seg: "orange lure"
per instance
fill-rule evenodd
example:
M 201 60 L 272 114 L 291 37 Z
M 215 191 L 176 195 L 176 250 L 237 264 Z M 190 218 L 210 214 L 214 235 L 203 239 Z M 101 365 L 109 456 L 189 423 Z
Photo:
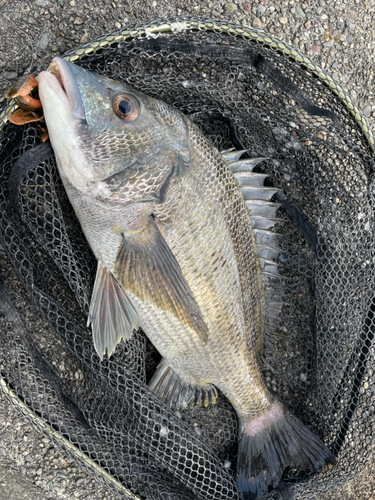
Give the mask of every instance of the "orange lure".
M 44 122 L 44 117 L 35 112 L 42 109 L 42 105 L 40 100 L 31 96 L 30 93 L 37 88 L 38 83 L 33 75 L 24 75 L 14 83 L 10 89 L 6 92 L 5 97 L 9 99 L 14 99 L 19 107 L 20 108 L 8 115 L 8 120 L 15 125 L 25 125 L 26 123 L 39 122 Z M 42 135 L 41 139 L 45 143 L 48 139 L 48 133 L 46 129 L 41 126 Z

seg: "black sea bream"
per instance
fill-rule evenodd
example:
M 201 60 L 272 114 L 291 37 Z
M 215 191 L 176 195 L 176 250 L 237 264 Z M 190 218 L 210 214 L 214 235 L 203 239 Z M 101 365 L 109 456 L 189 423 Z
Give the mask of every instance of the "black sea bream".
M 50 137 L 63 183 L 88 241 L 98 261 L 98 267 L 89 314 L 95 347 L 99 356 L 113 353 L 117 342 L 130 337 L 133 330 L 141 327 L 163 357 L 150 385 L 159 398 L 176 407 L 193 402 L 205 405 L 214 404 L 218 388 L 230 401 L 238 415 L 240 426 L 237 478 L 238 486 L 245 499 L 256 498 L 278 483 L 285 467 L 319 469 L 332 458 L 331 453 L 310 430 L 284 408 L 265 386 L 257 358 L 265 321 L 265 302 L 260 265 L 249 212 L 230 166 L 235 154 L 220 154 L 193 123 L 177 109 L 134 90 L 126 85 L 94 74 L 56 57 L 49 70 L 38 75 L 39 92 Z M 267 215 L 267 201 L 258 202 L 261 211 Z

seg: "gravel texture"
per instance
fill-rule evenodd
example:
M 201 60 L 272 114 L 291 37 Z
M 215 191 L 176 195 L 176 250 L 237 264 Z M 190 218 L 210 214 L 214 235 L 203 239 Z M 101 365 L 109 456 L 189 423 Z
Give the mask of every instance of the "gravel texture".
M 223 2 L 219 0 L 133 0 L 96 0 L 0 0 L 0 97 L 4 93 L 13 79 L 20 75 L 38 71 L 49 63 L 53 56 L 59 55 L 83 42 L 127 24 L 169 16 L 185 15 L 218 18 L 261 29 L 296 47 L 319 63 L 346 89 L 368 119 L 372 128 L 374 124 L 375 112 L 373 83 L 374 77 L 373 53 L 375 48 L 375 0 L 314 0 L 302 2 L 291 0 L 264 0 Z M 0 499 L 15 500 L 26 498 L 32 500 L 50 498 L 57 500 L 74 498 L 96 500 L 116 498 L 113 494 L 107 491 L 51 444 L 48 439 L 37 433 L 8 402 L 0 398 Z M 367 500 L 375 498 L 375 460 L 355 480 L 333 493 L 325 496 L 323 500 Z
M 45 500 L 49 499 L 58 500 L 113 500 L 118 497 L 111 493 L 77 465 L 74 460 L 70 459 L 47 438 L 40 433 L 9 403 L 4 398 L 0 393 L 0 500 Z
M 4 466 L 0 466 L 0 492 L 2 500 L 9 499 L 40 500 L 45 500 L 52 497 L 47 496 L 38 488 L 34 486 L 28 481 L 20 477 L 19 474 L 12 472 Z

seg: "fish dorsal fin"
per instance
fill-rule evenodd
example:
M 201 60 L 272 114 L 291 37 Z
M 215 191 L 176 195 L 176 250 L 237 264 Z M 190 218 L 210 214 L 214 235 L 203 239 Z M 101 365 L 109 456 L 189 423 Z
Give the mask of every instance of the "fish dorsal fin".
M 176 409 L 193 404 L 206 407 L 210 404 L 214 404 L 218 396 L 218 392 L 214 386 L 210 384 L 205 387 L 198 386 L 194 384 L 184 382 L 169 365 L 167 361 L 163 359 L 157 368 L 149 384 L 149 388 L 163 401 L 171 407 Z
M 91 300 L 88 318 L 88 325 L 92 324 L 93 339 L 95 348 L 101 360 L 107 349 L 109 358 L 114 351 L 117 343 L 122 339 L 126 340 L 130 338 L 134 329 L 140 328 L 141 321 L 131 301 L 107 267 L 102 262 L 98 262 L 97 272 Z
M 239 150 L 231 149 L 221 151 L 221 155 L 224 157 L 230 168 L 233 173 L 241 172 L 245 172 L 249 173 L 261 162 L 270 158 L 263 157 L 265 158 L 248 158 L 239 160 L 242 155 L 249 150 Z
M 233 148 L 230 149 L 221 151 L 221 155 L 224 157 L 227 162 L 228 163 L 232 163 L 237 161 L 242 155 L 248 151 L 249 150 L 236 150 Z
M 284 221 L 275 214 L 281 205 L 271 201 L 272 197 L 282 190 L 274 187 L 263 186 L 268 174 L 254 172 L 253 169 L 261 162 L 269 158 L 253 158 L 239 159 L 245 151 L 237 151 L 229 150 L 222 153 L 235 177 L 249 212 L 255 238 L 265 296 L 266 308 L 265 336 L 272 338 L 276 332 L 284 299 L 284 284 L 278 269 L 278 265 L 282 259 L 281 251 L 278 242 L 280 236 L 277 232 L 277 226 Z
M 148 302 L 173 315 L 186 326 L 194 330 L 202 341 L 206 342 L 208 337 L 208 329 L 200 309 L 175 257 L 152 217 L 148 216 L 145 226 L 141 231 L 123 234 L 123 240 L 118 252 L 115 264 L 115 273 L 123 288 L 128 292 L 135 295 L 144 302 Z
M 278 235 L 274 228 L 284 220 L 277 217 L 276 212 L 281 205 L 270 201 L 275 194 L 281 192 L 279 188 L 264 186 L 264 182 L 268 176 L 268 174 L 252 172 L 256 165 L 269 158 L 253 158 L 239 159 L 247 150 L 236 151 L 231 149 L 221 153 L 226 160 L 235 177 L 246 205 L 248 209 L 257 247 L 258 255 L 261 261 L 262 274 L 271 268 L 276 273 L 278 257 L 281 251 L 278 244 Z

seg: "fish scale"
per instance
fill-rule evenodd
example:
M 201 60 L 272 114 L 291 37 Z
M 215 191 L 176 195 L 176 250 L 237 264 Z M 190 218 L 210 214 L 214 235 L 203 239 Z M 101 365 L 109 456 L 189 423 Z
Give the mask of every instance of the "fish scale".
M 259 338 L 260 326 L 261 322 L 254 313 L 254 304 L 261 304 L 263 300 L 259 266 L 256 255 L 256 248 L 250 220 L 243 200 L 238 190 L 236 182 L 228 166 L 219 153 L 215 153 L 210 144 L 195 126 L 191 124 L 189 131 L 191 147 L 199 151 L 200 158 L 196 161 L 204 191 L 206 198 L 214 200 L 221 205 L 221 213 L 229 232 L 233 247 L 231 258 L 236 262 L 240 279 L 242 294 L 241 299 L 234 299 L 235 303 L 242 302 L 246 324 L 247 324 L 250 343 L 255 343 Z M 241 332 L 240 343 L 245 336 L 245 332 Z M 203 162 L 205 166 L 203 172 L 199 167 Z M 209 152 L 209 158 L 205 157 L 205 152 Z M 249 325 L 254 325 L 250 330 Z M 194 165 L 191 169 L 194 173 Z

